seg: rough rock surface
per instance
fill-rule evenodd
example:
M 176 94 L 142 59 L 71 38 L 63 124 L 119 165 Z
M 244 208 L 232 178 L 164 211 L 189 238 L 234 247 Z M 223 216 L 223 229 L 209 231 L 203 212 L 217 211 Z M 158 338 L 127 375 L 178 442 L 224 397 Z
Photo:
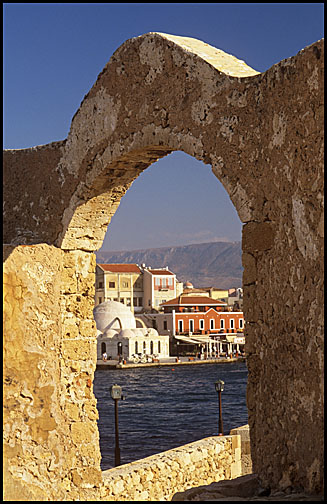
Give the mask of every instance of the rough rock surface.
M 233 479 L 229 481 L 221 481 L 180 492 L 176 493 L 171 500 L 174 501 L 322 501 L 325 499 L 320 495 L 310 495 L 303 492 L 303 489 L 293 489 L 289 488 L 284 491 L 278 491 L 271 492 L 270 489 L 265 489 L 261 486 L 257 474 L 250 474 Z
M 95 251 L 100 247 L 109 222 L 125 192 L 141 172 L 158 159 L 176 150 L 181 150 L 209 165 L 228 193 L 243 224 L 243 276 L 247 363 L 249 372 L 247 394 L 253 469 L 264 487 L 281 490 L 301 486 L 308 492 L 321 492 L 323 475 L 323 91 L 323 41 L 317 42 L 260 74 L 235 58 L 198 40 L 155 33 L 150 33 L 127 41 L 115 52 L 74 116 L 67 139 L 47 145 L 4 152 L 4 189 L 5 295 L 4 329 L 5 341 L 5 422 L 6 484 L 16 499 L 17 493 L 38 499 L 43 497 L 79 499 L 93 499 L 101 482 L 95 400 L 92 390 L 96 332 L 91 310 L 94 287 Z

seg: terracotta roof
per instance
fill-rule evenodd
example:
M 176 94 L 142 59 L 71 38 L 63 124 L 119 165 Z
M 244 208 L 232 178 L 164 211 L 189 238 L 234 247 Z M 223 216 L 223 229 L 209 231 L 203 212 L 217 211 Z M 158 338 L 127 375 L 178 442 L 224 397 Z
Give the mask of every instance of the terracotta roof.
M 107 271 L 115 273 L 141 273 L 141 271 L 137 264 L 96 264 L 105 271 Z
M 188 295 L 186 296 L 180 295 L 178 297 L 161 304 L 163 305 L 160 306 L 179 305 L 177 306 L 188 305 L 197 306 L 201 305 L 210 306 L 217 306 L 221 305 L 222 306 L 226 306 L 226 303 L 204 296 L 192 296 Z
M 170 270 L 162 269 L 164 270 L 158 269 L 147 269 L 148 272 L 154 275 L 173 275 L 175 274 L 169 271 Z

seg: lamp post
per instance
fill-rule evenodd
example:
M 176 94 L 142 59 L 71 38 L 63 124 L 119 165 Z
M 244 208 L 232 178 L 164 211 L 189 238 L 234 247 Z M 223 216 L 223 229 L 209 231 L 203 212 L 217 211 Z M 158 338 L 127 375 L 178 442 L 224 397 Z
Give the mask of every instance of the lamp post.
M 216 383 L 215 381 L 215 388 L 218 394 L 219 417 L 218 426 L 218 436 L 223 436 L 223 425 L 222 414 L 221 397 L 221 393 L 224 389 L 224 381 L 220 380 L 219 379 Z
M 115 467 L 120 465 L 120 453 L 119 440 L 118 419 L 118 401 L 119 399 L 123 399 L 121 386 L 115 384 L 110 387 L 110 391 L 112 399 L 115 401 Z

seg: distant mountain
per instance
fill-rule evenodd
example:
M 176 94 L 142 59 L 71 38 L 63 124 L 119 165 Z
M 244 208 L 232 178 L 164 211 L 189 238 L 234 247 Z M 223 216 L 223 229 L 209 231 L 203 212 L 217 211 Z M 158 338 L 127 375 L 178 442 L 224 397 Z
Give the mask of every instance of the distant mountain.
M 241 259 L 242 255 L 240 242 L 211 242 L 181 246 L 146 249 L 130 251 L 120 251 L 112 252 L 106 251 L 96 252 L 97 263 L 131 263 L 144 264 L 150 268 L 168 267 L 177 277 L 179 281 L 190 281 L 194 287 L 214 287 L 223 289 L 242 286 L 242 275 L 243 269 Z

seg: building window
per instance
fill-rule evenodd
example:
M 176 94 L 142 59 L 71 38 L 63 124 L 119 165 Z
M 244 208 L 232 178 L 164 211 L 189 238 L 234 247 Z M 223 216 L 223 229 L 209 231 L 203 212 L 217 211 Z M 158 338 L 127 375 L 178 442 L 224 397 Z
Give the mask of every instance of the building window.
M 135 341 L 135 352 L 137 355 L 138 351 L 138 341 Z
M 161 351 L 161 343 L 162 342 L 158 341 L 158 352 L 160 355 Z
M 244 328 L 244 319 L 240 318 L 239 321 L 239 328 L 242 329 Z
M 115 288 L 115 282 L 113 281 L 109 281 L 109 288 Z
M 162 287 L 166 287 L 166 285 L 167 279 L 166 278 L 162 278 Z
M 155 286 L 159 286 L 160 284 L 160 278 L 155 278 Z
M 153 341 L 150 341 L 150 354 L 153 354 L 154 352 L 154 346 Z
M 230 329 L 234 329 L 234 319 L 230 319 Z
M 220 329 L 224 329 L 225 327 L 225 323 L 224 319 L 221 319 L 220 322 Z
M 163 322 L 163 329 L 166 330 L 167 330 L 167 322 L 165 319 Z
M 127 281 L 123 281 L 122 284 L 123 288 L 128 288 L 129 287 L 129 283 Z
M 214 319 L 210 319 L 210 330 L 214 330 L 215 328 L 215 323 Z
M 168 278 L 168 286 L 172 286 L 173 284 L 173 278 Z
M 204 330 L 204 319 L 200 319 L 199 322 L 199 328 L 200 330 Z
M 146 341 L 144 341 L 143 344 L 143 353 L 146 353 Z
M 103 303 L 102 302 L 102 297 L 99 297 L 99 304 Z
M 104 354 L 106 351 L 106 344 L 107 343 L 103 342 L 101 344 L 101 354 Z
M 131 306 L 131 298 L 126 298 L 126 302 L 127 306 Z
M 178 320 L 178 330 L 179 332 L 183 332 L 183 320 Z
M 99 282 L 98 287 L 100 289 L 104 288 L 103 287 L 103 282 Z
M 194 332 L 194 321 L 195 320 L 191 319 L 189 321 L 189 330 L 190 332 Z

